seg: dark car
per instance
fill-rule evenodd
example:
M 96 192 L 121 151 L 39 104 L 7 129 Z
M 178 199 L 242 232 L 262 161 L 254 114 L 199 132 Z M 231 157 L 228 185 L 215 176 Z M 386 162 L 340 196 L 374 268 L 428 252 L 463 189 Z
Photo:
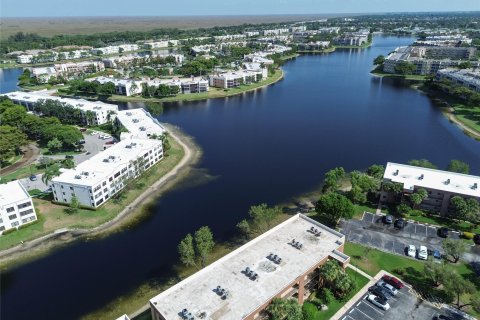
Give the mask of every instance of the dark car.
M 434 315 L 433 320 L 455 320 L 451 317 L 443 315 L 438 315 L 440 316 L 435 316 Z
M 404 285 L 401 281 L 394 277 L 388 275 L 384 275 L 382 278 L 382 280 L 391 285 L 397 289 L 401 290 L 404 286 Z
M 384 222 L 387 224 L 392 224 L 393 222 L 393 216 L 391 215 L 386 215 L 384 218 Z
M 32 181 L 36 181 L 37 179 L 36 175 L 32 175 L 34 174 L 30 175 L 29 179 Z
M 448 237 L 449 229 L 445 227 L 443 227 L 438 229 L 438 236 L 443 238 L 447 238 Z
M 369 287 L 368 291 L 384 300 L 389 300 L 391 297 L 390 293 L 384 288 L 379 286 L 372 286 L 370 287 Z
M 406 223 L 405 220 L 400 218 L 395 221 L 394 226 L 399 229 L 403 229 L 404 228 Z
M 475 244 L 480 245 L 480 234 L 476 234 L 473 239 L 473 240 Z

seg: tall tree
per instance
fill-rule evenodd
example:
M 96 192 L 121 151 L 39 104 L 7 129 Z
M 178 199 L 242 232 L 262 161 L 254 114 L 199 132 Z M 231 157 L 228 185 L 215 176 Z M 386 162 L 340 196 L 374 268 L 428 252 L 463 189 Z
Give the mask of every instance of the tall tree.
M 467 244 L 463 241 L 456 240 L 448 238 L 442 241 L 442 247 L 446 255 L 452 257 L 454 263 L 458 262 L 463 254 L 464 253 L 468 250 Z
M 274 298 L 271 303 L 267 310 L 270 315 L 272 320 L 303 320 L 303 316 L 301 307 L 295 299 L 286 299 Z
M 382 179 L 384 174 L 385 168 L 383 165 L 379 165 L 373 164 L 375 165 L 371 165 L 368 169 L 367 167 L 366 173 L 370 176 L 375 178 L 379 180 Z
M 413 159 L 408 162 L 409 165 L 427 168 L 434 169 L 438 169 L 438 167 L 426 159 Z
M 180 257 L 181 262 L 186 265 L 189 266 L 194 266 L 198 268 L 198 267 L 195 260 L 195 251 L 194 247 L 193 238 L 191 234 L 190 233 L 183 239 L 182 239 L 178 246 L 178 250 Z
M 281 209 L 278 207 L 269 207 L 266 203 L 262 203 L 262 204 L 250 207 L 249 214 L 252 220 L 254 227 L 263 232 L 270 229 L 274 219 L 281 213 Z
M 463 277 L 456 273 L 452 273 L 446 281 L 445 286 L 446 291 L 456 296 L 456 300 L 455 304 L 458 309 L 460 309 L 470 304 L 469 303 L 465 304 L 461 304 L 460 300 L 462 295 L 467 294 L 472 294 L 476 292 L 476 289 L 472 282 L 465 280 Z
M 245 219 L 241 220 L 236 226 L 237 228 L 245 239 L 247 239 L 250 237 L 250 233 L 251 231 L 249 222 Z
M 2 125 L 0 128 L 0 168 L 4 164 L 11 158 L 20 152 L 20 148 L 28 143 L 26 135 L 16 128 L 8 125 Z
M 345 174 L 345 170 L 341 167 L 337 167 L 333 169 L 332 169 L 325 173 L 323 188 L 322 187 L 323 192 L 334 191 L 340 186 L 339 184 L 340 180 L 344 178 Z
M 60 167 L 58 164 L 54 164 L 50 166 L 49 166 L 43 174 L 42 176 L 42 180 L 44 184 L 48 185 L 51 180 L 55 177 L 59 175 L 60 175 Z
M 198 255 L 201 260 L 202 267 L 205 267 L 207 263 L 207 260 L 215 244 L 213 238 L 213 234 L 208 226 L 203 226 L 195 232 L 194 237 L 196 254 Z
M 454 160 L 451 160 L 447 167 L 447 170 L 453 172 L 461 173 L 464 174 L 468 174 L 470 169 L 468 164 L 459 160 Z
M 316 211 L 319 215 L 324 217 L 329 220 L 332 225 L 336 225 L 339 219 L 343 218 L 348 219 L 352 218 L 354 214 L 354 207 L 352 203 L 349 199 L 342 195 L 335 193 L 332 192 L 321 195 L 317 203 L 316 207 Z
M 414 208 L 418 207 L 428 196 L 428 194 L 426 190 L 422 188 L 420 188 L 414 192 L 410 197 L 411 200 Z

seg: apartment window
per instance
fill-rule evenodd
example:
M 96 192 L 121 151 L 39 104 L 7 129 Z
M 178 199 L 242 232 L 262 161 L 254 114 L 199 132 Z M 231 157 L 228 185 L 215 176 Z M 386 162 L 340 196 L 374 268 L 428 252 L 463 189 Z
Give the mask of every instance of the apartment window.
M 3 223 L 3 219 L 1 217 L 0 219 L 0 223 Z
M 103 198 L 101 199 L 96 202 L 96 206 L 97 206 L 103 202 Z
M 74 189 L 71 185 L 70 190 L 72 190 L 73 192 Z
M 5 229 L 5 227 L 4 226 L 0 226 L 0 231 L 4 231 Z
M 12 227 L 15 227 L 19 225 L 19 223 L 20 222 L 16 221 L 12 223 Z
M 101 189 L 101 185 L 99 185 L 95 187 L 93 191 L 94 193 L 99 190 Z
M 120 172 L 116 172 L 118 173 L 115 173 L 114 178 L 118 178 L 116 177 L 120 176 Z
M 106 188 L 102 190 L 104 191 L 102 192 L 107 193 L 108 191 L 108 189 Z
M 123 168 L 121 171 L 121 173 L 123 173 L 127 171 L 127 168 Z
M 105 180 L 102 184 L 102 186 L 106 186 L 106 182 Z
M 7 208 L 6 211 L 8 213 L 13 212 L 14 211 L 14 207 L 9 207 L 11 208 Z
M 20 211 L 20 216 L 24 216 L 32 213 L 35 211 L 32 209 L 28 209 L 28 210 L 21 212 Z
M 26 208 L 27 207 L 31 206 L 31 202 L 28 202 L 18 205 L 18 209 Z
M 17 216 L 18 215 L 14 214 L 9 216 L 9 220 L 13 220 L 17 218 Z
M 113 179 L 113 177 L 110 177 L 109 180 L 110 183 Z

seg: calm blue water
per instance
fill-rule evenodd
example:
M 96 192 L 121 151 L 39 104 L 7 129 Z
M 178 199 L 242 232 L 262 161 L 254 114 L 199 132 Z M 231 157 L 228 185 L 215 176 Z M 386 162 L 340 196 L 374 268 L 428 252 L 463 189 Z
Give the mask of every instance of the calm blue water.
M 23 72 L 21 68 L 15 68 L 13 69 L 0 69 L 0 93 L 5 93 L 17 90 L 18 88 L 17 86 L 18 78 L 21 74 Z
M 480 143 L 466 136 L 456 127 L 448 122 L 426 96 L 407 87 L 398 80 L 374 78 L 369 73 L 373 58 L 391 51 L 397 46 L 412 43 L 410 38 L 376 37 L 372 48 L 364 50 L 346 50 L 327 55 L 303 56 L 284 65 L 285 79 L 267 88 L 235 97 L 188 103 L 168 104 L 159 120 L 179 126 L 187 133 L 193 136 L 204 152 L 196 174 L 177 189 L 168 193 L 157 202 L 149 218 L 136 227 L 100 240 L 80 241 L 58 250 L 46 257 L 1 275 L 1 319 L 73 319 L 102 307 L 116 297 L 130 292 L 146 281 L 158 281 L 171 273 L 170 266 L 177 260 L 176 245 L 183 236 L 203 225 L 209 225 L 218 240 L 226 239 L 232 232 L 236 223 L 245 217 L 251 205 L 263 202 L 276 204 L 317 187 L 326 171 L 335 166 L 343 166 L 346 170 L 363 169 L 374 163 L 384 164 L 388 161 L 405 162 L 411 159 L 426 158 L 443 168 L 453 158 L 469 162 L 472 173 L 480 174 Z M 205 175 L 213 177 L 206 182 Z

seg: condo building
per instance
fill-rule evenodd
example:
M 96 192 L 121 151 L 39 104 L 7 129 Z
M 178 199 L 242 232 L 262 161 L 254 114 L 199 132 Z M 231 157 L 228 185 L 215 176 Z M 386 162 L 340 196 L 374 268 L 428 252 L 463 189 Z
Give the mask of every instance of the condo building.
M 47 95 L 46 91 L 22 92 L 18 91 L 7 93 L 1 95 L 7 97 L 15 103 L 26 107 L 30 111 L 34 111 L 34 108 L 37 104 L 46 100 L 51 100 L 58 101 L 72 107 L 80 110 L 84 118 L 85 124 L 92 125 L 100 125 L 106 123 L 110 120 L 111 115 L 118 111 L 118 106 L 116 105 L 104 103 L 100 101 L 89 101 L 82 99 L 61 98 L 61 97 Z M 95 115 L 92 117 L 87 117 L 87 113 L 91 112 Z
M 428 194 L 428 198 L 421 203 L 419 208 L 426 210 L 440 213 L 441 216 L 454 215 L 456 210 L 450 204 L 451 197 L 458 196 L 465 198 L 472 198 L 480 202 L 480 177 L 476 176 L 438 170 L 389 162 L 387 163 L 383 179 L 384 182 L 390 181 L 402 184 L 403 188 L 401 195 L 395 195 L 385 191 L 381 192 L 380 200 L 382 204 L 395 203 L 399 203 L 404 196 L 408 196 L 421 188 L 425 189 Z
M 301 305 L 311 292 L 317 290 L 320 282 L 319 268 L 329 260 L 336 260 L 344 269 L 351 259 L 343 253 L 345 239 L 344 235 L 317 222 L 301 214 L 298 214 L 280 224 L 158 295 L 150 300 L 152 319 L 157 320 L 202 319 L 208 320 L 221 319 L 225 320 L 252 319 L 261 319 L 265 314 L 266 309 L 274 298 L 295 298 Z
M 153 139 L 130 139 L 123 140 L 78 165 L 73 169 L 62 169 L 62 173 L 59 176 L 52 179 L 51 185 L 55 202 L 69 204 L 75 196 L 79 204 L 86 207 L 97 208 L 103 204 L 125 187 L 129 179 L 135 178 L 162 159 L 163 155 L 162 141 Z
M 448 69 L 439 70 L 436 76 L 438 80 L 447 79 L 453 82 L 454 84 L 462 86 L 480 93 L 480 69 L 466 69 L 446 68 Z
M 37 220 L 35 209 L 33 205 L 32 199 L 27 191 L 18 180 L 15 180 L 4 184 L 0 184 L 0 235 L 3 231 L 15 228 L 17 228 L 24 224 Z
M 138 109 L 133 109 L 118 111 L 114 122 L 114 126 L 126 129 L 128 132 L 121 132 L 120 139 L 123 140 L 135 138 L 136 139 L 149 139 L 155 137 L 157 138 L 164 134 L 166 130 L 150 113 L 142 108 L 136 108 Z
M 217 73 L 209 76 L 209 85 L 212 87 L 224 88 L 225 89 L 237 87 L 243 84 L 248 84 L 262 80 L 264 74 L 263 70 L 261 71 L 254 71 L 240 70 L 238 71 L 232 71 L 221 73 Z

